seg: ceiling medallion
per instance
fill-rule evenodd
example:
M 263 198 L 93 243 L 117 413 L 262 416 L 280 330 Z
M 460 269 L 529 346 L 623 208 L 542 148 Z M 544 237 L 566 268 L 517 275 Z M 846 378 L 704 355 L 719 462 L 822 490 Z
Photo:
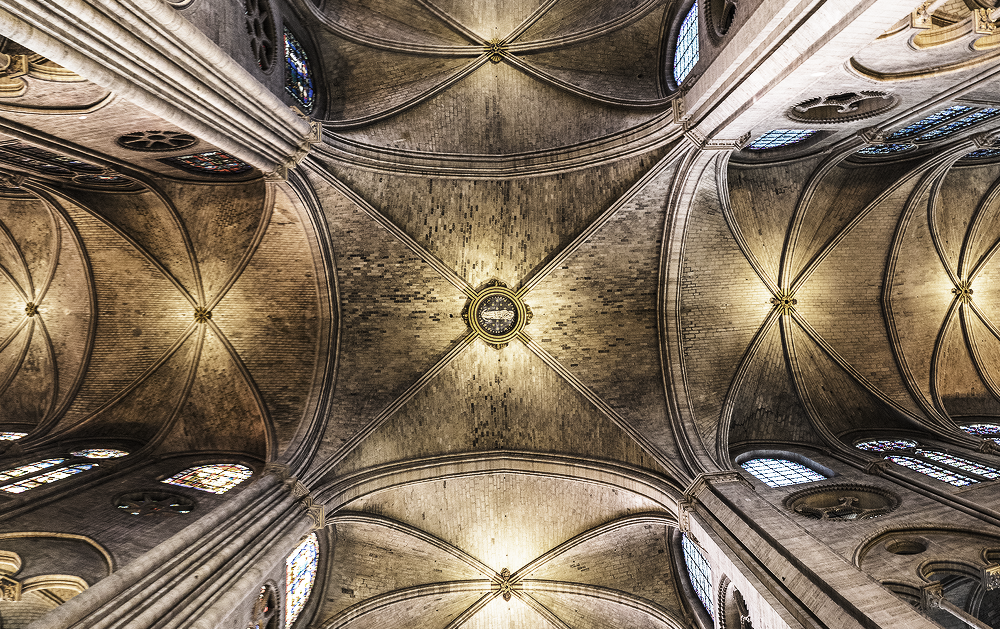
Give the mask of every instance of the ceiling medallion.
M 38 309 L 36 304 L 32 302 L 26 304 L 24 310 L 25 314 L 29 317 L 34 317 L 38 313 Z
M 952 289 L 952 293 L 956 296 L 960 303 L 967 304 L 971 302 L 974 291 L 971 287 L 971 280 L 967 280 L 958 283 L 955 288 Z
M 794 292 L 790 290 L 780 290 L 775 296 L 770 299 L 770 303 L 774 305 L 777 310 L 783 315 L 789 315 L 795 311 L 794 307 L 797 303 L 797 299 L 794 298 Z
M 507 43 L 499 39 L 495 38 L 485 43 L 485 51 L 489 56 L 490 61 L 495 64 L 499 63 L 507 52 Z
M 499 590 L 502 596 L 505 601 L 510 601 L 513 591 L 514 586 L 511 579 L 512 576 L 508 568 L 503 568 L 499 576 Z
M 530 308 L 504 283 L 498 280 L 490 280 L 472 299 L 463 310 L 461 315 L 466 324 L 490 346 L 499 349 L 504 347 L 519 334 L 525 325 L 530 322 L 532 315 Z
M 195 308 L 194 315 L 195 322 L 203 324 L 208 322 L 212 317 L 212 313 L 209 309 L 200 306 Z

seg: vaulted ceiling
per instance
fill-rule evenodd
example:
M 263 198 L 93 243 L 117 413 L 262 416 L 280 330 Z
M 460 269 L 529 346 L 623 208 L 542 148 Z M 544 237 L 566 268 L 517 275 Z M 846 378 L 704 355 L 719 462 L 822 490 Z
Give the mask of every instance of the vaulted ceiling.
M 78 79 L 64 93 L 29 75 L 25 95 L 4 99 L 7 140 L 34 142 L 88 160 L 131 183 L 117 186 L 49 175 L 4 162 L 0 205 L 0 429 L 29 431 L 23 449 L 70 440 L 124 439 L 145 456 L 193 452 L 288 464 L 328 507 L 335 545 L 314 627 L 519 627 L 686 626 L 689 622 L 670 541 L 680 491 L 700 472 L 729 467 L 739 451 L 780 444 L 838 448 L 874 431 L 920 431 L 960 440 L 956 422 L 1000 416 L 1000 329 L 994 324 L 996 247 L 1000 246 L 1000 164 L 959 160 L 974 146 L 968 138 L 888 160 L 861 159 L 837 131 L 776 163 L 745 152 L 699 150 L 676 121 L 664 61 L 676 2 L 331 0 L 303 9 L 319 59 L 323 140 L 285 183 L 247 173 L 230 178 L 182 173 L 146 153 L 137 157 L 113 141 L 119 134 L 172 126 Z M 522 338 L 498 350 L 477 339 L 461 316 L 470 299 L 491 279 L 510 285 L 533 313 Z M 857 56 L 852 76 L 825 76 L 824 88 L 856 89 L 859 68 L 899 41 L 888 37 Z M 483 50 L 495 39 L 496 64 Z

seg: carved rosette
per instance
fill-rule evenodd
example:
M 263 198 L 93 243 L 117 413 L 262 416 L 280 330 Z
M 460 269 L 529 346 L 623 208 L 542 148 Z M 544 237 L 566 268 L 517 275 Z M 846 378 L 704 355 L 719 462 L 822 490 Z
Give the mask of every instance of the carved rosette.
M 784 503 L 787 508 L 798 514 L 812 519 L 844 521 L 870 519 L 884 515 L 898 508 L 901 502 L 900 498 L 887 490 L 874 486 L 850 484 L 817 487 L 792 494 L 785 499 Z

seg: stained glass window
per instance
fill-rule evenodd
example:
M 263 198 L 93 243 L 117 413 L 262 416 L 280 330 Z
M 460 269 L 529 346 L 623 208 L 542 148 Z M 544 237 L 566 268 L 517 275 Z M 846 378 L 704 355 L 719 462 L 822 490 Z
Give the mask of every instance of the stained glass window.
M 6 471 L 0 472 L 0 482 L 37 472 L 42 470 L 65 462 L 64 458 L 53 458 L 44 460 L 29 464 L 20 466 Z
M 755 458 L 742 463 L 741 466 L 770 487 L 778 487 L 821 480 L 825 479 L 825 476 L 799 463 L 785 459 L 765 458 Z
M 962 130 L 994 117 L 1000 115 L 1000 109 L 986 108 L 973 113 L 923 134 L 916 138 L 917 141 L 925 141 L 939 139 L 948 137 Z
M 252 476 L 252 470 L 246 466 L 234 464 L 214 464 L 187 469 L 172 477 L 162 481 L 164 483 L 197 489 L 217 494 L 223 494 Z
M 251 170 L 251 166 L 240 160 L 224 152 L 218 150 L 175 157 L 162 158 L 160 161 L 184 170 L 197 173 L 230 174 L 238 174 Z
M 888 144 L 881 144 L 868 146 L 855 152 L 855 155 L 870 156 L 879 156 L 895 154 L 907 151 L 916 147 L 912 144 L 890 143 Z
M 711 568 L 699 549 L 689 539 L 686 533 L 682 535 L 681 544 L 685 563 L 691 584 L 706 611 L 714 618 L 714 611 L 712 589 L 712 579 Z
M 962 159 L 965 160 L 984 159 L 1000 157 L 1000 149 L 996 148 L 989 148 L 985 149 L 981 149 L 973 151 L 964 155 Z
M 114 175 L 82 175 L 74 178 L 74 181 L 81 183 L 101 185 L 106 185 L 123 186 L 131 183 L 131 180 L 125 177 Z
M 902 456 L 888 456 L 887 459 L 893 462 L 955 486 L 965 486 L 978 482 L 977 480 L 961 474 L 947 470 L 939 466 L 931 464 L 915 458 Z
M 26 144 L 14 144 L 5 146 L 5 150 L 13 152 L 22 155 L 33 157 L 51 162 L 54 162 L 71 170 L 84 173 L 98 173 L 103 172 L 104 168 L 57 153 Z
M 308 600 L 316 575 L 319 547 L 316 535 L 312 532 L 295 548 L 286 560 L 286 602 L 285 627 L 290 628 L 301 612 Z
M 284 33 L 286 67 L 285 76 L 286 89 L 307 111 L 311 110 L 314 100 L 314 86 L 307 56 L 302 46 L 286 27 Z
M 26 436 L 28 433 L 20 432 L 0 432 L 0 441 L 11 441 L 20 439 Z
M 42 485 L 54 482 L 93 468 L 99 465 L 95 463 L 89 463 L 87 464 L 79 464 L 55 469 L 42 474 L 21 480 L 11 484 L 0 487 L 0 490 L 10 493 L 21 493 Z
M 960 428 L 967 433 L 985 438 L 989 438 L 998 443 L 1000 443 L 1000 425 L 994 424 L 985 424 L 982 423 L 963 426 Z M 995 149 L 1000 156 L 1000 149 Z
M 747 146 L 748 150 L 763 150 L 781 147 L 801 142 L 817 132 L 813 130 L 777 129 L 769 131 L 756 139 Z
M 974 107 L 964 106 L 953 106 L 935 113 L 894 132 L 885 137 L 890 140 L 896 140 L 910 137 L 918 135 L 924 131 L 944 122 L 964 115 L 974 110 Z
M 995 479 L 1000 478 L 1000 471 L 988 466 L 976 463 L 967 459 L 935 451 L 919 449 L 915 452 L 926 459 L 936 462 L 945 464 L 955 468 L 981 476 L 988 479 Z
M 917 442 L 910 440 L 900 439 L 894 440 L 871 440 L 862 442 L 855 444 L 855 447 L 862 450 L 874 452 L 887 452 L 899 450 L 903 450 L 917 447 Z
M 685 17 L 679 30 L 674 57 L 673 68 L 673 74 L 676 84 L 680 85 L 693 68 L 699 59 L 698 7 L 698 3 L 696 1 Z
M 94 448 L 71 452 L 71 454 L 76 457 L 82 457 L 94 459 L 106 459 L 123 457 L 128 455 L 129 453 L 125 451 L 114 449 Z

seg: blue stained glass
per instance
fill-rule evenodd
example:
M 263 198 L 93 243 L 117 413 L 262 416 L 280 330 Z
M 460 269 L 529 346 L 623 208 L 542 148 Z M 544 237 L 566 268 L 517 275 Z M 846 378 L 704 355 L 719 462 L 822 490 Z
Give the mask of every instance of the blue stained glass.
M 958 473 L 949 471 L 936 465 L 931 464 L 914 458 L 901 456 L 890 456 L 886 458 L 893 462 L 931 477 L 958 487 L 970 485 L 978 482 L 977 480 Z
M 933 140 L 948 137 L 964 129 L 994 117 L 1000 115 L 1000 109 L 988 108 L 977 111 L 962 118 L 937 128 L 921 135 L 915 139 L 919 141 Z
M 712 589 L 712 580 L 711 567 L 700 551 L 685 533 L 682 537 L 681 543 L 685 563 L 691 584 L 706 611 L 714 618 L 714 611 Z
M 676 43 L 673 65 L 673 75 L 676 83 L 680 85 L 693 68 L 699 59 L 698 7 L 698 3 L 696 1 L 685 17 L 680 28 Z
M 928 129 L 948 120 L 959 117 L 970 112 L 975 108 L 968 106 L 953 106 L 935 113 L 894 132 L 885 137 L 888 139 L 894 140 L 911 137 L 919 134 Z
M 45 473 L 18 481 L 14 483 L 1 487 L 0 490 L 10 493 L 21 493 L 42 485 L 54 482 L 93 468 L 99 465 L 95 463 L 88 464 L 79 464 L 55 469 Z
M 312 108 L 315 94 L 313 80 L 306 53 L 295 37 L 285 27 L 284 35 L 286 67 L 285 78 L 286 90 L 308 111 Z
M 801 142 L 817 132 L 814 130 L 804 130 L 779 129 L 769 131 L 756 139 L 747 146 L 748 150 L 763 150 L 781 147 Z
M 309 598 L 316 574 L 319 550 L 317 536 L 312 532 L 295 548 L 286 560 L 286 604 L 285 627 L 290 628 L 301 612 Z
M 995 440 L 1000 437 L 1000 425 L 994 424 L 980 423 L 963 426 L 960 428 L 966 433 L 986 438 L 992 438 Z M 1000 149 L 991 149 L 997 151 L 997 154 L 1000 155 Z
M 1000 157 L 1000 148 L 990 148 L 986 149 L 979 149 L 966 154 L 962 159 L 964 160 L 993 158 Z
M 855 447 L 862 450 L 874 452 L 887 452 L 899 450 L 903 450 L 917 447 L 917 442 L 905 439 L 887 440 L 872 440 L 856 443 Z
M 0 441 L 11 441 L 20 439 L 26 436 L 28 433 L 20 432 L 0 432 Z
M 827 477 L 799 463 L 784 459 L 764 458 L 758 458 L 743 462 L 741 466 L 771 488 L 822 480 Z
M 856 151 L 855 155 L 870 156 L 878 156 L 894 154 L 904 152 L 916 147 L 912 144 L 891 143 L 885 144 L 872 145 Z
M 976 463 L 967 459 L 946 454 L 941 452 L 918 449 L 916 453 L 925 458 L 939 463 L 943 463 L 952 467 L 990 479 L 995 479 L 1000 478 L 1000 471 L 988 466 Z

